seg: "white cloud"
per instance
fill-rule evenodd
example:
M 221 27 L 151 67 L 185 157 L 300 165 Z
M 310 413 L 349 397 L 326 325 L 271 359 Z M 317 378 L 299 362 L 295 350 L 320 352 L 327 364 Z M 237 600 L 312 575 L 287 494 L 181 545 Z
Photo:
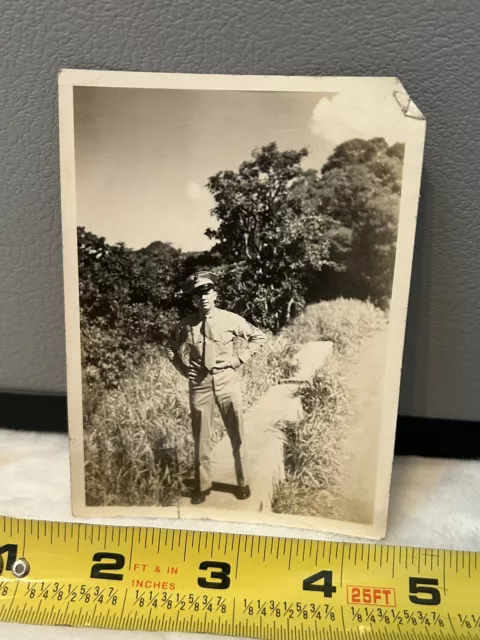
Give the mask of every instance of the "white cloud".
M 200 185 L 196 181 L 191 181 L 187 187 L 187 194 L 190 199 L 195 202 L 199 202 L 204 201 L 209 198 L 209 193 L 206 188 Z
M 312 132 L 335 145 L 352 138 L 361 138 L 384 137 L 389 144 L 403 141 L 405 136 L 404 127 L 404 116 L 391 91 L 386 91 L 382 86 L 377 90 L 368 89 L 361 91 L 336 93 L 332 98 L 323 97 L 319 100 L 314 109 L 310 121 L 310 128 Z

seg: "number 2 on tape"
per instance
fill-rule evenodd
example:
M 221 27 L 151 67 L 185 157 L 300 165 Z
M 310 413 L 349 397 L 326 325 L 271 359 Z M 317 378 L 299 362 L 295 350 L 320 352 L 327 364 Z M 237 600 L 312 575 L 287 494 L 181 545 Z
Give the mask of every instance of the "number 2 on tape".
M 231 582 L 231 567 L 229 563 L 211 560 L 200 562 L 199 570 L 203 572 L 208 571 L 208 576 L 202 575 L 198 577 L 197 583 L 201 588 L 222 590 L 229 589 Z M 125 556 L 118 553 L 104 551 L 95 553 L 92 559 L 94 563 L 91 570 L 90 577 L 94 579 L 123 580 L 123 573 L 111 573 L 115 571 L 119 571 L 125 567 Z M 432 606 L 439 605 L 441 601 L 441 595 L 438 588 L 439 581 L 435 578 L 409 577 L 409 600 L 414 604 Z M 333 584 L 333 572 L 329 570 L 322 570 L 302 580 L 302 587 L 304 591 L 310 591 L 321 592 L 325 598 L 331 598 L 338 588 Z M 349 601 L 353 604 L 384 604 L 378 601 L 384 596 L 386 605 L 392 605 L 387 596 L 394 590 L 369 587 L 351 587 Z M 8 553 L 6 569 L 11 567 L 17 556 L 17 545 L 8 544 L 0 548 L 0 555 Z

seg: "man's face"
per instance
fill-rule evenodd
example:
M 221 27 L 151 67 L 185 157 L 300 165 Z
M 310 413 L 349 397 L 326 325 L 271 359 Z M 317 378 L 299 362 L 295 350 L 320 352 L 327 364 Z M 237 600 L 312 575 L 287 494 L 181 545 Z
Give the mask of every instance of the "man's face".
M 207 313 L 215 306 L 215 302 L 217 297 L 217 292 L 212 288 L 207 289 L 201 289 L 193 294 L 193 301 L 196 308 L 200 311 Z

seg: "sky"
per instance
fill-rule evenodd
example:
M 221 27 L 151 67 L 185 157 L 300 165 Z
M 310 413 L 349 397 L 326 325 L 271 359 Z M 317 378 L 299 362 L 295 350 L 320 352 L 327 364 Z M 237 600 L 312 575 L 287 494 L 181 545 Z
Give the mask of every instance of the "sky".
M 205 235 L 206 228 L 217 226 L 210 212 L 215 202 L 204 185 L 219 170 L 236 170 L 241 162 L 250 158 L 253 148 L 276 141 L 280 150 L 307 147 L 310 152 L 302 166 L 320 169 L 336 145 L 350 138 L 384 136 L 389 143 L 404 141 L 403 120 L 397 105 L 391 100 L 386 105 L 371 95 L 234 91 L 203 91 L 156 89 L 124 89 L 76 87 L 74 96 L 77 209 L 77 223 L 112 243 L 123 241 L 127 246 L 137 249 L 159 239 L 185 251 L 208 249 L 213 243 Z

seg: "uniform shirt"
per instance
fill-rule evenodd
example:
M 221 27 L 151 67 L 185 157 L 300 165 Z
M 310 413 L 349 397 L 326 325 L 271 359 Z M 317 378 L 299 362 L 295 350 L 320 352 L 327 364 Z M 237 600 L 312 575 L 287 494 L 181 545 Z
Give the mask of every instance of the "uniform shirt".
M 215 346 L 216 367 L 222 368 L 232 362 L 235 356 L 233 348 L 234 338 L 239 337 L 245 340 L 238 352 L 238 357 L 241 363 L 247 362 L 249 358 L 261 348 L 265 342 L 266 338 L 265 334 L 257 328 L 253 326 L 240 316 L 234 313 L 214 307 L 207 316 L 211 329 Z M 202 330 L 203 318 L 198 312 L 181 320 L 174 329 L 167 351 L 169 358 L 184 375 L 188 375 L 188 365 L 185 360 L 203 365 L 204 337 Z

